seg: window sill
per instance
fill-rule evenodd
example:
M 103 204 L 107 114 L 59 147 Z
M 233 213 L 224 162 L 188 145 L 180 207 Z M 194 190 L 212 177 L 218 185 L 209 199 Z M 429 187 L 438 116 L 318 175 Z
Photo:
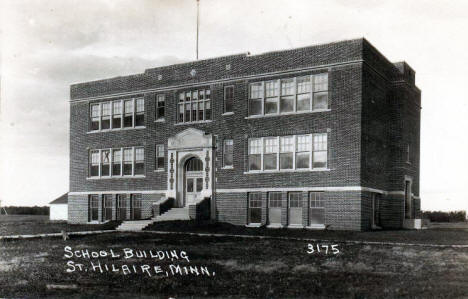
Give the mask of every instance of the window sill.
M 251 224 L 246 224 L 245 227 L 256 228 L 257 228 L 261 227 L 261 223 L 249 223 Z
M 220 169 L 224 169 L 229 170 L 230 169 L 234 169 L 234 167 L 232 166 L 225 166 Z
M 165 122 L 165 118 L 158 118 L 160 119 L 157 119 L 153 122 Z
M 154 170 L 154 172 L 158 173 L 165 172 L 165 169 L 158 169 Z
M 267 225 L 267 228 L 271 228 L 276 229 L 283 228 L 284 226 L 280 224 L 271 224 Z
M 221 115 L 224 116 L 234 115 L 234 112 L 226 112 Z
M 316 172 L 325 171 L 329 171 L 332 169 L 326 168 L 316 168 L 314 169 L 306 169 L 288 170 L 275 170 L 269 171 L 271 170 L 257 171 L 251 171 L 243 172 L 243 174 L 259 174 L 278 173 L 282 173 L 301 172 Z
M 324 230 L 327 227 L 323 224 L 311 224 L 311 225 L 304 227 L 308 229 Z
M 178 123 L 174 124 L 175 126 L 184 125 L 202 124 L 210 123 L 213 121 L 211 120 L 204 120 L 206 121 L 202 121 L 190 122 Z
M 326 112 L 331 111 L 331 109 L 319 109 L 311 111 L 296 112 L 278 113 L 273 114 L 257 115 L 252 115 L 244 118 L 247 119 L 252 119 L 263 118 L 276 117 L 290 115 L 294 115 L 311 114 L 315 113 Z
M 101 180 L 118 179 L 129 179 L 136 178 L 134 179 L 144 178 L 147 176 L 143 175 L 136 175 L 132 176 L 129 175 L 125 176 L 120 176 L 102 177 L 88 177 L 85 179 L 90 180 Z
M 291 224 L 286 227 L 288 228 L 299 229 L 303 229 L 304 227 L 303 225 L 297 224 Z
M 98 130 L 92 131 L 88 131 L 87 134 L 102 133 L 110 132 L 125 131 L 131 130 L 144 129 L 147 127 L 145 126 L 135 126 L 137 127 L 124 128 L 112 129 Z

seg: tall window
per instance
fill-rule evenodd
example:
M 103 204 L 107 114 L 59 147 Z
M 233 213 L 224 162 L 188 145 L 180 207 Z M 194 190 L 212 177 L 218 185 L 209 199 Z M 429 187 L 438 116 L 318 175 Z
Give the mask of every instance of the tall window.
M 406 151 L 406 162 L 409 163 L 410 163 L 410 146 L 411 145 L 407 144 Z
M 165 118 L 165 95 L 161 94 L 159 95 L 157 95 L 156 106 L 156 118 L 157 120 L 161 120 Z
M 233 112 L 234 96 L 234 87 L 232 86 L 228 86 L 224 88 L 224 111 L 225 113 L 229 112 Z
M 249 150 L 248 148 L 249 156 L 249 170 L 261 170 L 262 168 L 261 158 L 262 156 L 262 139 L 260 138 L 255 138 L 253 139 L 249 139 Z
M 105 194 L 103 195 L 102 204 L 102 211 L 103 215 L 102 219 L 105 220 L 112 220 L 112 195 L 110 194 Z
M 310 192 L 309 195 L 309 223 L 310 225 L 319 224 L 324 224 L 325 222 L 325 202 L 323 198 L 323 192 Z
M 156 145 L 156 162 L 155 169 L 158 170 L 164 170 L 165 157 L 164 146 L 165 145 Z
M 137 175 L 143 175 L 144 173 L 144 148 L 142 147 L 137 147 L 139 148 L 135 148 L 135 155 L 134 174 Z
M 321 134 L 314 134 L 313 137 L 313 168 L 326 168 L 327 166 L 327 135 L 328 134 L 325 133 Z
M 99 130 L 100 128 L 100 105 L 98 104 L 94 104 L 90 106 L 90 113 L 91 117 L 90 124 L 90 130 Z
M 249 116 L 262 115 L 271 115 L 287 113 L 314 111 L 318 111 L 328 109 L 328 73 L 313 75 L 262 82 L 250 83 L 249 100 Z
M 101 120 L 101 130 L 110 129 L 111 127 L 111 119 L 110 121 L 111 113 L 111 102 L 105 102 L 107 103 L 102 103 L 101 109 L 102 107 Z
M 135 126 L 144 126 L 144 100 L 143 98 L 139 98 L 135 100 L 136 105 L 135 116 Z
M 89 205 L 88 221 L 98 221 L 99 219 L 99 196 L 97 195 L 91 195 L 89 196 L 89 200 L 88 207 Z
M 124 103 L 124 128 L 133 127 L 133 115 L 134 111 L 133 100 L 125 100 Z
M 115 101 L 112 103 L 113 107 L 112 126 L 113 129 L 120 129 L 122 126 L 122 102 L 120 101 Z
M 120 149 L 116 149 L 112 150 L 113 155 L 112 160 L 112 175 L 115 176 L 120 176 L 122 172 L 121 170 L 122 162 L 122 150 Z
M 101 153 L 101 176 L 110 176 L 110 150 L 102 150 Z
M 320 133 L 318 134 L 297 135 L 274 137 L 250 138 L 248 142 L 248 147 L 249 171 L 271 171 L 310 170 L 318 168 L 327 169 L 327 133 Z
M 99 176 L 99 168 L 100 158 L 99 151 L 91 151 L 90 153 L 90 157 L 89 161 L 90 163 L 89 172 L 91 177 L 94 177 Z
M 224 140 L 223 151 L 223 166 L 226 167 L 232 167 L 233 165 L 233 140 L 229 140 L 231 139 L 227 140 Z
M 251 224 L 260 224 L 261 222 L 261 212 L 262 206 L 261 193 L 256 192 L 254 193 L 249 193 L 249 213 L 248 222 Z
M 123 151 L 123 175 L 132 175 L 133 173 L 133 149 L 131 148 L 125 148 Z
M 127 205 L 128 207 L 126 196 L 125 194 L 117 194 L 116 197 L 116 219 L 119 220 L 126 220 L 127 218 Z
M 281 219 L 282 197 L 282 193 L 280 192 L 269 192 L 268 195 L 269 202 L 268 203 L 268 220 L 269 224 L 277 224 L 277 225 L 281 224 Z
M 202 121 L 211 120 L 212 116 L 211 107 L 211 93 L 209 89 L 204 89 L 198 90 L 184 92 L 179 94 L 178 115 L 178 123 L 185 123 Z

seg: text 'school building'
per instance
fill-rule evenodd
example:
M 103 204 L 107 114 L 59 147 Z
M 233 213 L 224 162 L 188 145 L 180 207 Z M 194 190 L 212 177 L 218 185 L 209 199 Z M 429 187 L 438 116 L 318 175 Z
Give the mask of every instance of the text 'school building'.
M 148 69 L 144 73 L 72 85 L 71 90 L 69 221 L 74 223 L 101 222 L 114 219 L 149 219 L 175 207 L 182 219 L 208 217 L 217 221 L 240 225 L 324 228 L 344 230 L 366 230 L 378 227 L 393 228 L 411 226 L 420 215 L 419 181 L 420 112 L 420 91 L 415 85 L 415 71 L 405 62 L 391 63 L 364 38 L 256 55 L 242 54 Z

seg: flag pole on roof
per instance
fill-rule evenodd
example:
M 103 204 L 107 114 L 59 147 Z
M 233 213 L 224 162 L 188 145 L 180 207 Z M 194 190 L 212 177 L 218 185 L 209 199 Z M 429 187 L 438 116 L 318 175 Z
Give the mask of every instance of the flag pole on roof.
M 197 20 L 196 37 L 196 60 L 198 60 L 199 56 L 199 24 L 199 0 L 197 0 Z

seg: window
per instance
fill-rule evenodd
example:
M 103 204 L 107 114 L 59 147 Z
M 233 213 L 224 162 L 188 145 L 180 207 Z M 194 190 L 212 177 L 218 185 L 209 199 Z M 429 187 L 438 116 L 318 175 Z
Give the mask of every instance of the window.
M 277 168 L 277 163 L 278 143 L 278 139 L 277 137 L 273 137 L 271 138 L 264 138 L 264 156 L 263 160 L 264 170 L 276 170 Z
M 117 194 L 116 197 L 116 219 L 119 220 L 126 220 L 127 218 L 127 204 L 126 195 L 124 194 Z
M 229 112 L 233 112 L 234 96 L 234 87 L 232 86 L 228 86 L 224 88 L 224 111 L 225 113 Z
M 133 104 L 133 100 L 125 100 L 124 103 L 124 128 L 133 127 L 133 115 L 134 111 Z
M 233 140 L 224 140 L 223 151 L 223 166 L 226 167 L 232 167 L 233 165 Z
M 137 220 L 142 219 L 142 195 L 140 194 L 131 194 L 131 219 Z
M 261 170 L 262 165 L 261 161 L 262 151 L 262 139 L 258 138 L 254 138 L 256 139 L 249 139 L 249 148 L 248 150 L 249 154 L 248 159 L 249 157 L 249 170 Z
M 110 150 L 102 150 L 101 153 L 101 176 L 110 176 Z
M 155 169 L 158 170 L 164 170 L 165 157 L 164 146 L 165 145 L 156 145 L 156 162 Z
M 101 124 L 101 130 L 111 129 L 111 125 L 110 123 L 112 121 L 110 120 L 111 114 L 111 102 L 105 102 L 107 103 L 102 103 Z
M 139 98 L 135 100 L 136 105 L 135 120 L 135 126 L 144 126 L 144 100 L 143 98 Z
M 306 169 L 310 168 L 310 149 L 311 145 L 310 140 L 310 135 L 301 135 L 296 138 L 297 143 L 296 148 L 296 159 L 295 157 L 296 165 L 296 169 Z
M 90 166 L 89 174 L 92 178 L 93 177 L 99 176 L 99 168 L 100 158 L 99 151 L 91 151 L 90 154 L 90 161 L 89 159 Z
M 260 83 L 254 83 L 250 85 L 249 107 L 249 114 L 252 115 L 262 115 L 263 113 L 263 82 L 258 82 Z
M 156 119 L 159 120 L 163 120 L 165 117 L 165 95 L 157 95 L 156 106 Z
M 122 102 L 120 101 L 115 101 L 112 103 L 113 107 L 112 126 L 113 129 L 118 129 L 122 128 Z
M 91 117 L 90 124 L 90 130 L 94 131 L 95 130 L 99 130 L 100 128 L 100 108 L 99 104 L 94 104 L 90 106 L 90 113 Z
M 324 224 L 325 222 L 325 202 L 323 198 L 323 192 L 310 192 L 309 195 L 309 225 L 320 224 Z
M 319 74 L 261 82 L 250 83 L 249 100 L 249 116 L 262 115 L 270 115 L 311 111 L 328 109 L 328 73 Z
M 294 136 L 283 136 L 285 137 L 280 137 L 280 169 L 293 169 L 293 165 L 294 165 L 293 161 L 294 145 Z
M 104 194 L 103 197 L 102 202 L 103 210 L 102 208 L 103 215 L 102 219 L 107 221 L 108 220 L 112 220 L 112 195 L 108 194 Z
M 251 224 L 260 224 L 261 222 L 261 212 L 262 206 L 261 193 L 249 193 L 249 213 L 248 222 Z
M 326 168 L 327 166 L 327 135 L 328 134 L 325 133 L 321 134 L 314 134 L 313 137 L 313 168 Z
M 135 157 L 134 174 L 137 175 L 144 175 L 144 148 L 142 147 L 137 147 L 139 148 L 135 148 Z
M 265 109 L 264 113 L 267 114 L 274 114 L 278 113 L 278 106 L 279 86 L 279 82 L 280 81 L 276 80 L 275 81 L 271 81 L 265 82 Z
M 212 115 L 211 108 L 211 93 L 209 89 L 205 89 L 201 90 L 187 91 L 179 94 L 178 113 L 178 123 L 185 123 L 202 121 L 211 120 Z
M 133 149 L 131 148 L 127 148 L 123 150 L 123 175 L 133 175 Z
M 112 175 L 115 176 L 119 176 L 121 175 L 122 157 L 122 153 L 121 149 L 115 149 L 113 150 L 112 151 L 113 155 L 112 160 Z
M 406 151 L 406 162 L 409 163 L 410 163 L 410 146 L 411 145 L 407 144 Z
M 89 196 L 89 200 L 88 207 L 89 205 L 88 221 L 99 221 L 99 196 L 97 195 L 91 195 Z
M 254 138 L 250 138 L 248 142 L 248 161 L 248 171 L 281 171 L 323 169 L 327 168 L 327 133 L 321 133 L 319 134 L 293 135 L 289 136 Z
M 302 192 L 291 192 L 289 193 L 288 194 L 288 199 L 289 204 L 288 209 L 288 219 L 289 225 L 302 225 L 303 220 L 302 213 L 303 202 L 302 199 Z
M 281 216 L 282 200 L 282 196 L 281 192 L 271 192 L 269 193 L 268 194 L 268 220 L 269 224 L 273 224 L 280 225 L 281 223 Z

